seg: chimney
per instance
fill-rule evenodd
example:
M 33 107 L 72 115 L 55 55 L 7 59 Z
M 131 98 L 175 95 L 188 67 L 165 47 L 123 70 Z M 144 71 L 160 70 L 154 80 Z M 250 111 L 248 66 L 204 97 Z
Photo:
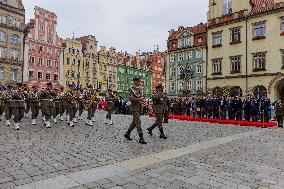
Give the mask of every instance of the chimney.
M 176 30 L 172 29 L 169 31 L 169 36 L 171 36 L 175 31 Z

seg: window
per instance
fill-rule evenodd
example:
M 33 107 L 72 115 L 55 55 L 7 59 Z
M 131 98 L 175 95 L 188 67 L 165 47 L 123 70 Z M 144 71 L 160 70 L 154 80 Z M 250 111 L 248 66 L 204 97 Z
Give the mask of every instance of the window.
M 43 47 L 41 45 L 39 48 L 39 53 L 43 53 Z
M 253 26 L 253 40 L 261 39 L 265 38 L 266 33 L 266 29 L 265 22 L 257 22 L 259 23 L 254 23 Z
M 192 51 L 187 51 L 186 56 L 187 56 L 187 60 L 191 60 L 192 58 Z
M 175 86 L 174 82 L 171 82 L 170 85 L 170 90 L 173 91 L 175 90 Z
M 199 44 L 200 43 L 202 42 L 202 37 L 200 35 L 197 40 Z
M 17 45 L 20 44 L 20 37 L 18 35 L 14 34 L 10 37 L 10 40 L 11 44 Z
M 35 49 L 35 45 L 34 44 L 30 44 L 29 49 L 34 51 Z
M 6 24 L 7 18 L 6 16 L 2 15 L 0 15 L 0 23 L 5 24 Z
M 202 65 L 198 64 L 197 67 L 197 73 L 202 73 Z
M 196 53 L 196 57 L 197 59 L 201 58 L 202 52 L 201 50 L 197 50 Z
M 44 31 L 44 25 L 40 25 L 40 30 L 43 31 Z
M 54 80 L 57 81 L 58 81 L 58 75 L 56 74 L 54 74 Z
M 232 75 L 234 73 L 240 73 L 241 71 L 241 56 L 236 56 L 234 57 L 230 57 L 230 61 L 231 71 Z
M 67 58 L 67 62 L 65 63 L 70 64 L 70 58 Z
M 284 17 L 282 17 L 281 20 L 281 33 L 284 34 Z
M 53 41 L 51 37 L 48 37 L 47 40 L 48 43 L 53 43 Z
M 0 80 L 3 80 L 4 78 L 4 68 L 2 67 L 0 67 Z
M 44 36 L 43 35 L 39 35 L 38 38 L 40 41 L 44 41 Z
M 265 65 L 266 67 L 266 53 L 264 52 L 258 52 L 260 53 L 255 53 L 253 56 L 253 71 L 264 71 L 266 70 Z
M 29 78 L 33 78 L 34 76 L 34 71 L 29 71 L 29 75 L 28 73 Z
M 19 21 L 15 19 L 10 19 L 10 24 L 15 27 L 18 27 L 19 29 L 20 25 L 20 21 Z
M 58 61 L 55 61 L 55 68 L 58 68 L 59 66 Z
M 10 72 L 10 80 L 15 81 L 17 81 L 17 71 L 19 70 L 15 69 L 11 69 Z
M 213 59 L 212 62 L 212 75 L 217 75 L 221 74 L 222 68 L 221 70 L 222 66 L 221 68 L 222 64 L 221 66 L 222 62 L 222 59 Z
M 11 59 L 13 60 L 17 60 L 18 62 L 19 58 L 19 51 L 16 49 L 11 49 L 10 54 Z
M 171 56 L 171 62 L 175 62 L 176 60 L 176 56 L 177 55 L 173 54 Z
M 5 42 L 7 37 L 5 32 L 1 31 L 0 32 L 0 40 L 1 42 Z
M 47 60 L 46 65 L 47 67 L 51 67 L 52 65 L 51 64 L 51 60 Z
M 197 80 L 196 83 L 196 88 L 197 90 L 201 90 L 202 88 L 202 80 Z
M 52 49 L 50 48 L 48 48 L 48 55 L 52 55 Z
M 46 73 L 46 80 L 50 80 L 51 76 L 50 73 Z
M 187 81 L 186 84 L 186 89 L 188 90 L 192 90 L 192 81 Z
M 32 64 L 36 63 L 35 62 L 35 58 L 34 57 L 30 57 L 29 59 L 29 63 Z
M 6 56 L 6 48 L 0 47 L 0 58 L 5 58 Z
M 38 72 L 38 79 L 42 79 L 42 72 Z
M 232 14 L 232 0 L 224 0 L 224 15 Z
M 179 74 L 181 77 L 184 73 L 184 67 L 182 65 L 179 69 Z
M 239 27 L 238 28 L 234 28 L 230 29 L 230 38 L 231 44 L 240 43 L 241 41 L 241 31 Z
M 181 81 L 179 83 L 179 90 L 183 90 L 184 88 L 184 83 L 185 82 Z
M 52 28 L 48 28 L 48 32 L 49 34 L 53 34 L 53 29 Z
M 213 33 L 212 36 L 212 41 L 213 47 L 216 47 L 221 46 L 222 34 L 221 32 L 216 32 L 218 33 Z
M 179 55 L 179 61 L 183 61 L 184 59 L 184 53 L 182 51 Z
M 176 69 L 174 68 L 172 68 L 171 71 L 171 76 L 174 77 L 175 77 L 176 73 Z
M 43 60 L 44 59 L 40 58 L 38 60 L 38 65 L 41 66 L 43 65 Z

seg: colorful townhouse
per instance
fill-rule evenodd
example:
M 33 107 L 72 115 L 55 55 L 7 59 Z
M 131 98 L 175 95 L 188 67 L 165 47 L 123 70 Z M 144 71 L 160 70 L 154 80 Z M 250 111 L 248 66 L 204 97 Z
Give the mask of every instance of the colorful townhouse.
M 167 59 L 166 54 L 165 52 L 160 52 L 157 50 L 154 51 L 154 52 L 147 54 L 145 58 L 146 58 L 147 64 L 149 67 L 150 71 L 152 74 L 152 91 L 155 91 L 157 85 L 162 84 L 165 89 L 165 74 L 166 76 L 165 69 Z
M 191 95 L 201 95 L 206 92 L 206 52 L 207 42 L 206 38 L 207 34 L 207 24 L 201 23 L 195 26 L 185 28 L 181 26 L 176 31 L 172 29 L 169 33 L 169 36 L 167 44 L 167 54 L 166 77 L 166 91 L 169 95 L 175 97 L 183 97 Z
M 77 87 L 78 88 L 86 89 L 88 87 L 85 79 L 86 75 L 85 73 L 84 75 L 84 70 L 83 61 L 84 59 L 82 51 L 82 46 L 80 41 L 75 39 L 67 39 L 63 41 L 64 53 L 63 70 L 62 81 L 61 79 L 63 87 L 68 87 L 69 85 L 73 85 Z
M 82 45 L 83 61 L 83 69 L 84 73 L 83 73 L 86 85 L 86 87 L 90 88 L 91 87 L 95 89 L 97 89 L 99 85 L 99 82 L 98 77 L 99 79 L 98 70 L 98 64 L 97 45 L 98 41 L 97 41 L 95 36 L 89 35 L 88 36 L 84 36 L 77 39 L 78 40 L 80 41 Z
M 107 54 L 108 70 L 108 88 L 113 90 L 116 91 L 117 89 L 117 58 L 116 49 L 112 47 L 108 52 L 107 50 Z
M 279 0 L 209 0 L 208 25 L 208 67 L 207 71 L 208 85 L 208 92 L 212 94 L 227 95 L 237 95 L 241 96 L 248 95 L 252 95 L 259 97 L 266 94 L 273 102 L 284 95 L 284 52 L 283 48 L 284 40 L 284 0 Z
M 144 56 L 137 53 L 133 56 L 127 53 L 118 53 L 117 78 L 117 87 L 118 95 L 123 97 L 126 98 L 128 97 L 128 92 L 129 88 L 133 86 L 133 81 L 132 81 L 134 76 L 138 76 L 142 78 L 143 83 L 142 87 L 143 87 L 144 96 L 147 98 L 151 98 L 152 92 L 152 75 L 147 64 L 146 58 Z
M 6 84 L 12 82 L 22 82 L 22 76 L 23 70 L 22 70 L 24 59 L 24 41 L 25 19 L 25 10 L 22 1 L 6 0 L 2 0 L 0 3 L 0 63 L 0 84 Z
M 28 25 L 29 31 L 25 40 L 25 53 L 23 73 L 23 82 L 27 84 L 30 87 L 36 85 L 41 88 L 45 88 L 47 83 L 51 81 L 54 87 L 59 87 L 59 82 L 61 78 L 60 72 L 63 61 L 63 50 L 61 46 L 60 40 L 57 34 L 57 18 L 56 14 L 47 10 L 43 9 L 39 7 L 35 7 L 35 18 L 31 20 Z
M 108 88 L 109 88 L 108 73 L 108 60 L 106 48 L 105 46 L 101 46 L 101 47 L 98 53 L 98 86 L 97 86 L 100 90 L 101 88 L 102 93 L 106 93 Z

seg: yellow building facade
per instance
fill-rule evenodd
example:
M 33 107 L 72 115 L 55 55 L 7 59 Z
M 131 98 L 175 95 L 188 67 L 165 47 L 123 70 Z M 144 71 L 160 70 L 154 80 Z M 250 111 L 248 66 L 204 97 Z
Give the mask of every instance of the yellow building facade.
M 228 95 L 252 95 L 259 97 L 265 94 L 273 101 L 278 100 L 280 96 L 284 96 L 284 7 L 284 0 L 269 0 L 263 1 L 251 0 L 253 1 L 245 0 L 241 1 L 237 0 L 209 0 L 208 25 L 208 35 L 207 80 L 207 91 L 212 94 L 218 94 L 222 93 Z
M 87 87 L 86 85 L 86 81 L 84 77 L 84 65 L 83 67 L 84 58 L 82 52 L 82 46 L 80 41 L 75 39 L 65 39 L 63 43 L 64 49 L 64 57 L 62 73 L 62 83 L 61 83 L 64 87 L 68 87 L 71 84 L 83 89 Z
M 106 48 L 105 46 L 101 46 L 99 51 L 98 54 L 98 87 L 102 92 L 106 92 L 108 88 L 108 59 L 107 55 Z

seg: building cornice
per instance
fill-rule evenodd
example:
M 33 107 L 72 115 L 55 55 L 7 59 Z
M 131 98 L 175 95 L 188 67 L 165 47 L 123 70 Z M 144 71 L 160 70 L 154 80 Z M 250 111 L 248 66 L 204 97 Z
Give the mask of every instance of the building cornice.
M 281 72 L 278 72 L 274 73 L 269 73 L 257 74 L 253 74 L 247 75 L 249 76 L 243 75 L 231 76 L 219 77 L 207 78 L 207 80 L 216 80 L 231 79 L 241 78 L 252 77 L 260 77 L 271 76 L 275 76 L 281 74 Z
M 12 13 L 17 14 L 24 17 L 25 15 L 25 9 L 16 8 L 6 4 L 0 3 L 0 9 L 3 9 Z

